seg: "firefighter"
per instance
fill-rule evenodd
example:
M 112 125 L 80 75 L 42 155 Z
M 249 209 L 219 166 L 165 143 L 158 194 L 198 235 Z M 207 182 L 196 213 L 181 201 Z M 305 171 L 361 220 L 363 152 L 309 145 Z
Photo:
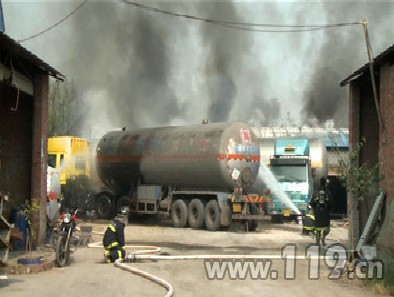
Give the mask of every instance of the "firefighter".
M 304 218 L 303 222 L 302 235 L 310 235 L 313 231 L 314 233 L 314 224 L 315 218 L 312 207 L 308 204 L 308 211 Z
M 322 177 L 320 180 L 320 185 L 319 190 L 310 203 L 311 207 L 313 208 L 313 212 L 315 217 L 315 225 L 314 230 L 316 238 L 316 244 L 320 246 L 320 240 L 323 247 L 326 245 L 325 240 L 326 236 L 330 233 L 330 215 L 329 211 L 331 200 L 330 194 L 327 188 L 327 183 L 326 178 Z
M 103 241 L 103 245 L 105 249 L 104 256 L 105 254 L 105 259 L 107 263 L 114 262 L 118 259 L 125 259 L 125 247 L 124 249 L 125 242 L 125 238 L 124 233 L 125 223 L 128 217 L 128 207 L 122 207 L 119 212 L 119 213 L 110 224 L 107 228 L 104 234 Z

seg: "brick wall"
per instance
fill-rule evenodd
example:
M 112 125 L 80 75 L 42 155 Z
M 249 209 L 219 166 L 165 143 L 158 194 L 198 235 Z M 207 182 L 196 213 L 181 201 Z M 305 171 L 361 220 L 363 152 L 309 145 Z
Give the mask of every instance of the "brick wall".
M 383 260 L 385 265 L 385 281 L 394 289 L 394 67 L 387 63 L 381 67 L 380 103 L 383 118 L 385 126 L 385 132 L 381 136 L 381 141 L 380 145 L 382 165 L 381 166 L 381 172 L 384 176 L 384 179 L 381 183 L 381 187 L 386 193 L 386 202 L 384 206 L 384 221 L 377 244 L 378 257 Z
M 380 93 L 381 103 L 382 117 L 384 121 L 386 131 L 384 136 L 382 134 L 381 149 L 382 158 L 383 162 L 382 167 L 383 171 L 381 172 L 386 176 L 382 183 L 382 185 L 386 190 L 392 196 L 394 192 L 394 66 L 389 66 L 389 64 L 385 64 L 381 69 L 381 84 Z
M 363 145 L 360 155 L 360 164 L 366 164 L 371 167 L 375 166 L 379 161 L 379 123 L 376 106 L 373 93 L 372 85 L 369 73 L 367 73 L 360 78 L 360 121 L 359 126 L 360 142 L 363 137 L 366 141 Z M 366 196 L 364 200 L 360 202 L 359 209 L 360 231 L 361 233 L 367 221 L 376 199 L 376 193 Z M 379 81 L 376 80 L 377 86 L 379 86 Z
M 382 213 L 384 218 L 381 230 L 376 243 L 378 255 L 379 259 L 383 260 L 384 266 L 385 281 L 394 292 L 394 67 L 387 63 L 380 68 L 380 74 L 378 82 L 379 104 L 382 121 L 385 127 L 385 133 L 379 134 L 379 123 L 371 85 L 370 74 L 367 72 L 356 80 L 351 83 L 349 102 L 350 103 L 349 124 L 350 132 L 349 139 L 352 148 L 364 137 L 367 141 L 362 150 L 360 156 L 360 163 L 365 162 L 372 166 L 380 161 L 380 174 L 385 176 L 379 188 L 386 192 L 386 200 L 384 204 Z M 349 231 L 349 241 L 357 241 L 359 236 L 363 229 L 370 213 L 376 197 L 371 196 L 357 208 L 353 205 L 351 195 L 349 195 L 348 203 L 349 205 L 349 218 L 354 223 L 352 227 Z
M 349 139 L 351 148 L 355 148 L 360 143 L 362 139 L 366 140 L 360 152 L 360 165 L 365 163 L 371 167 L 379 163 L 379 123 L 373 93 L 371 80 L 368 72 L 351 83 L 350 92 L 350 105 L 349 112 L 350 126 L 349 124 L 350 132 Z M 361 202 L 358 197 L 353 197 L 349 192 L 348 207 L 348 215 L 353 224 L 351 232 L 349 235 L 350 245 L 351 249 L 357 244 L 360 235 L 368 219 L 371 210 L 376 199 L 376 194 L 367 195 Z

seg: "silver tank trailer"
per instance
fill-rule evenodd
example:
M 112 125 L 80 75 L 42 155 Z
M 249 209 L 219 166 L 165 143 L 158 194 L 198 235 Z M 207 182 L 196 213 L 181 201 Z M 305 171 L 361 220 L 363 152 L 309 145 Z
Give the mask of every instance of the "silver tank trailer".
M 218 123 L 187 126 L 152 128 L 141 129 L 133 131 L 120 131 L 110 132 L 103 136 L 99 142 L 96 151 L 96 163 L 98 175 L 103 182 L 119 194 L 126 194 L 139 183 L 146 184 L 154 184 L 174 186 L 181 190 L 200 190 L 231 191 L 237 186 L 248 188 L 255 180 L 259 169 L 260 159 L 259 144 L 250 127 L 246 123 L 235 122 L 233 123 Z

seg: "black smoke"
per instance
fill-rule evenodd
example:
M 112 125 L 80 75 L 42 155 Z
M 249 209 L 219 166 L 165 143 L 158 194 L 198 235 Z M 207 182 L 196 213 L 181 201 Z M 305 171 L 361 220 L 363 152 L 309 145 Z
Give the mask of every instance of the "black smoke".
M 368 62 L 367 52 L 366 48 L 363 28 L 360 24 L 356 26 L 332 29 L 324 33 L 324 42 L 321 48 L 309 49 L 318 51 L 319 55 L 318 59 L 312 63 L 313 71 L 306 83 L 303 112 L 307 123 L 317 120 L 321 124 L 328 120 L 333 119 L 337 126 L 348 126 L 348 86 L 340 88 L 339 83 L 363 65 Z M 360 21 L 366 18 L 369 24 L 369 33 L 371 36 L 372 46 L 377 43 L 378 39 L 384 36 L 388 27 L 386 23 L 394 10 L 394 4 L 386 2 L 375 3 L 361 2 L 327 2 L 323 4 L 323 10 L 326 15 L 326 23 L 332 23 L 351 22 Z
M 252 33 L 225 28 L 220 26 L 142 10 L 126 4 L 94 2 L 88 4 L 81 13 L 71 19 L 72 28 L 73 49 L 65 55 L 70 57 L 69 70 L 80 89 L 91 90 L 105 89 L 108 97 L 103 103 L 92 105 L 105 111 L 113 126 L 132 128 L 145 126 L 168 125 L 176 117 L 186 124 L 192 123 L 189 116 L 198 106 L 204 106 L 206 112 L 201 112 L 201 119 L 207 118 L 212 122 L 235 120 L 249 121 L 256 108 L 262 108 L 270 121 L 278 111 L 270 112 L 269 100 L 263 100 L 264 95 L 265 69 L 264 64 L 254 58 L 252 50 L 255 37 Z M 156 2 L 149 5 L 165 10 L 208 18 L 239 22 L 246 21 L 237 3 L 164 3 Z M 193 93 L 191 83 L 186 76 L 180 83 L 174 80 L 180 68 L 187 69 L 190 63 L 197 60 L 201 67 L 199 91 Z M 196 52 L 180 51 L 190 43 L 195 43 L 197 47 Z M 97 118 L 94 113 L 89 125 L 97 125 Z M 81 63 L 75 63 L 76 57 Z M 87 104 L 94 102 L 87 99 Z M 273 105 L 279 105 L 277 100 Z M 194 27 L 193 36 L 191 32 Z
M 302 33 L 262 33 L 239 31 L 208 23 L 147 11 L 119 2 L 88 2 L 84 7 L 56 29 L 32 41 L 40 41 L 46 51 L 49 44 L 56 53 L 56 65 L 60 65 L 60 71 L 72 79 L 78 94 L 82 94 L 90 112 L 86 116 L 86 127 L 110 123 L 109 128 L 125 126 L 131 128 L 168 125 L 173 123 L 192 124 L 207 118 L 212 122 L 236 120 L 251 121 L 254 117 L 263 125 L 279 123 L 284 111 L 289 113 L 299 125 L 315 122 L 323 123 L 327 120 L 334 119 L 336 124 L 347 126 L 348 106 L 347 87 L 341 88 L 338 83 L 367 61 L 364 38 L 361 26 L 338 28 L 322 32 Z M 178 13 L 228 21 L 259 23 L 302 24 L 350 22 L 368 18 L 372 45 L 376 44 L 390 46 L 392 42 L 391 13 L 394 7 L 393 3 L 345 2 L 299 3 L 243 2 L 146 2 L 151 6 Z M 54 5 L 45 4 L 48 10 L 54 10 Z M 293 62 L 303 60 L 303 65 Z
M 237 82 L 238 75 L 242 68 L 243 55 L 249 55 L 248 46 L 254 42 L 251 36 L 242 32 L 232 30 L 221 27 L 209 25 L 204 25 L 202 28 L 202 39 L 207 52 L 207 57 L 205 63 L 205 77 L 208 90 L 210 104 L 209 105 L 208 116 L 210 120 L 215 122 L 228 120 L 237 94 L 237 89 L 239 86 Z M 208 14 L 208 18 L 212 19 L 229 20 L 239 20 L 240 18 L 233 3 L 213 3 Z
M 172 52 L 175 32 L 166 26 L 163 17 L 158 15 L 136 9 L 121 3 L 95 2 L 88 4 L 81 13 L 72 18 L 72 47 L 66 56 L 70 58 L 68 68 L 80 90 L 104 90 L 105 100 L 100 102 L 99 106 L 95 106 L 94 98 L 86 98 L 86 104 L 107 114 L 113 127 L 121 127 L 134 128 L 149 125 L 156 123 L 164 124 L 183 113 L 183 107 L 178 102 L 176 87 L 171 80 L 171 72 L 176 59 Z M 100 125 L 100 118 L 93 116 L 88 125 Z

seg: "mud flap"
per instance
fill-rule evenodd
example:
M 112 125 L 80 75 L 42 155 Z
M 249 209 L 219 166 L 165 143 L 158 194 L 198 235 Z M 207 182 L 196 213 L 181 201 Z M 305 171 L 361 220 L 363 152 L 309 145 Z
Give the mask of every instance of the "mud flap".
M 228 203 L 223 203 L 223 204 L 219 206 L 221 206 L 221 225 L 224 226 L 230 226 L 232 222 L 232 213 Z

